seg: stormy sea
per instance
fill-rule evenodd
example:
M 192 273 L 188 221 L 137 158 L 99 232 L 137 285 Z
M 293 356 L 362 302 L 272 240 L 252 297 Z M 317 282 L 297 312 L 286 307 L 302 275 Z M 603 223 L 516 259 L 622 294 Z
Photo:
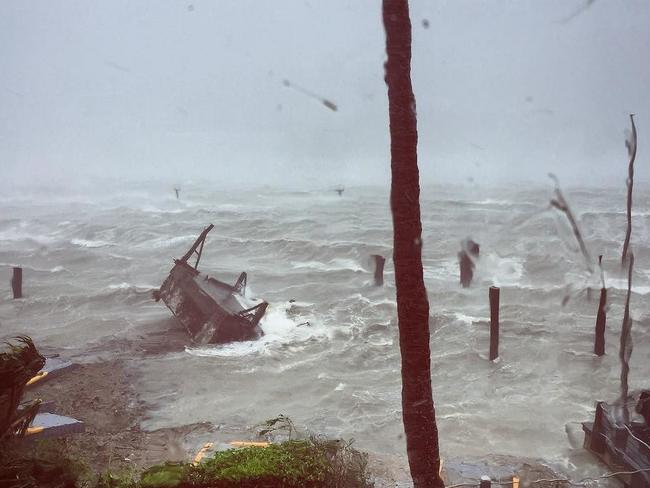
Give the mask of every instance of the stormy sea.
M 219 425 L 252 425 L 282 413 L 312 432 L 355 440 L 357 447 L 377 452 L 403 454 L 400 363 L 392 253 L 392 226 L 388 187 L 347 187 L 340 197 L 334 189 L 284 190 L 270 187 L 225 189 L 202 183 L 183 183 L 177 200 L 173 185 L 153 183 L 99 185 L 68 190 L 44 188 L 4 193 L 0 203 L 0 338 L 28 334 L 38 343 L 82 364 L 118 355 L 135 374 L 137 389 L 148 410 L 143 428 L 152 429 L 203 421 Z M 627 286 L 627 270 L 621 269 L 621 253 L 626 227 L 626 191 L 624 183 L 612 188 L 564 188 L 564 193 L 577 220 L 591 259 L 584 258 L 564 215 L 549 205 L 554 189 L 551 183 L 484 188 L 476 186 L 423 186 L 421 190 L 424 277 L 430 305 L 432 383 L 443 458 L 492 453 L 543 458 L 577 475 L 607 471 L 582 449 L 581 421 L 593 421 L 596 400 L 614 402 L 620 395 L 619 341 Z M 173 266 L 210 222 L 215 225 L 206 242 L 199 269 L 223 281 L 234 283 L 241 271 L 248 272 L 248 294 L 271 304 L 261 324 L 265 334 L 260 340 L 211 346 L 195 346 L 164 304 L 151 298 Z M 630 392 L 650 386 L 650 201 L 647 186 L 635 187 L 631 249 L 635 255 L 631 302 L 633 349 L 630 365 Z M 603 255 L 604 279 L 609 292 L 605 357 L 592 354 L 601 275 L 594 263 Z M 501 287 L 500 358 L 489 362 L 489 286 Z M 469 236 L 481 246 L 471 288 L 460 287 L 458 257 L 461 241 Z M 24 267 L 24 299 L 12 300 L 9 282 L 13 265 Z M 387 257 L 384 286 L 373 285 L 373 253 Z

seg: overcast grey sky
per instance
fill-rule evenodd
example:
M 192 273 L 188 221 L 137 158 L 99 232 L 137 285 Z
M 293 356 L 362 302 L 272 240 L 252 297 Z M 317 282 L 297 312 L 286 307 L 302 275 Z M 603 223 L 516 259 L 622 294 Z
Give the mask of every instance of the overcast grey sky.
M 97 174 L 129 178 L 155 175 L 177 181 L 204 177 L 218 181 L 322 185 L 389 182 L 389 145 L 386 89 L 383 79 L 385 44 L 380 0 L 143 0 L 22 0 L 0 2 L 0 163 L 5 182 L 79 180 Z M 418 109 L 420 167 L 424 181 L 485 182 L 524 179 L 546 182 L 549 170 L 568 182 L 624 184 L 627 161 L 623 132 L 630 112 L 635 112 L 639 132 L 638 179 L 650 180 L 645 140 L 650 140 L 650 65 L 647 61 L 650 44 L 650 3 L 646 0 L 599 0 L 570 19 L 588 0 L 420 0 L 410 2 L 413 27 L 413 79 Z M 282 83 L 285 78 L 338 104 L 337 113 Z

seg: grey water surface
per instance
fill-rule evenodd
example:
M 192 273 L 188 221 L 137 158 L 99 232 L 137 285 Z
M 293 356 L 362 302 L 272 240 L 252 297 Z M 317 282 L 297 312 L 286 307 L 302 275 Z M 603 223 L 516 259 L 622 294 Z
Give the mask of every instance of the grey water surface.
M 137 388 L 148 409 L 144 428 L 153 429 L 201 421 L 230 425 L 253 425 L 282 412 L 313 432 L 356 439 L 357 447 L 392 454 L 404 452 L 401 406 L 400 362 L 392 259 L 386 260 L 385 287 L 373 287 L 370 254 L 392 255 L 392 227 L 388 189 L 376 187 L 347 188 L 341 197 L 329 189 L 290 191 L 268 187 L 222 190 L 206 184 L 185 184 L 177 201 L 171 184 L 143 183 L 59 193 L 44 189 L 28 194 L 7 194 L 0 198 L 0 283 L 0 338 L 29 333 L 45 349 L 85 362 L 117 357 L 137 373 Z M 606 357 L 592 355 L 599 282 L 598 274 L 590 276 L 563 216 L 549 208 L 552 186 L 517 185 L 505 187 L 424 186 L 421 195 L 424 275 L 430 303 L 432 380 L 443 457 L 493 453 L 542 457 L 578 475 L 605 471 L 580 449 L 581 431 L 578 422 L 592 420 L 595 400 L 615 401 L 619 390 L 618 342 L 627 282 L 619 261 L 625 230 L 625 188 L 569 188 L 566 192 L 594 260 L 602 253 L 609 296 Z M 196 348 L 163 304 L 152 301 L 151 291 L 161 285 L 175 257 L 180 257 L 208 223 L 214 223 L 203 254 L 201 270 L 224 281 L 234 281 L 241 271 L 248 271 L 249 294 L 266 299 L 271 305 L 261 324 L 266 335 L 259 341 Z M 650 387 L 650 197 L 641 184 L 635 193 L 632 247 L 636 257 L 631 302 L 634 347 L 630 374 L 631 390 Z M 459 286 L 457 255 L 461 240 L 469 235 L 481 245 L 473 288 L 464 289 Z M 489 322 L 488 286 L 501 287 L 501 359 L 488 362 Z M 12 265 L 24 267 L 24 300 L 12 300 L 8 284 Z

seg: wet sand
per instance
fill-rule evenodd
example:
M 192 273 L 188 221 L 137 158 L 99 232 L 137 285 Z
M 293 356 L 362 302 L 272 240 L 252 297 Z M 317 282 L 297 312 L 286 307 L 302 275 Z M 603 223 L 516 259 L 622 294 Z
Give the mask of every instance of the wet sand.
M 54 378 L 43 380 L 27 390 L 25 397 L 54 402 L 54 412 L 81 420 L 85 423 L 85 432 L 51 440 L 59 448 L 72 458 L 80 461 L 97 474 L 109 469 L 114 472 L 140 470 L 157 463 L 169 461 L 191 461 L 206 442 L 226 443 L 235 439 L 257 440 L 254 427 L 243 429 L 208 423 L 197 423 L 145 432 L 141 427 L 141 423 L 146 417 L 146 411 L 134 386 L 134 374 L 123 361 L 117 360 L 83 364 L 77 364 Z M 404 459 L 398 456 L 374 454 L 369 456 L 369 467 L 377 487 L 400 486 L 410 486 L 408 468 Z
M 53 401 L 55 413 L 75 418 L 85 423 L 85 432 L 56 440 L 71 456 L 82 461 L 95 471 L 141 468 L 158 462 L 190 460 L 194 449 L 199 450 L 204 441 L 216 431 L 215 427 L 208 423 L 200 423 L 146 432 L 139 426 L 146 412 L 133 386 L 133 375 L 120 360 L 76 365 L 54 378 L 45 380 L 28 389 L 26 397 L 39 397 L 44 401 Z
M 98 475 L 108 469 L 114 472 L 140 470 L 157 463 L 169 461 L 191 461 L 206 442 L 217 442 L 224 446 L 232 439 L 256 440 L 255 428 L 236 428 L 204 422 L 150 431 L 142 430 L 141 423 L 147 414 L 134 386 L 134 374 L 122 359 L 77 365 L 53 378 L 44 380 L 28 389 L 25 396 L 54 402 L 56 413 L 76 418 L 85 423 L 85 432 L 53 440 L 56 446 L 72 458 L 80 461 Z M 558 477 L 553 471 L 537 461 L 498 456 L 476 460 L 443 460 L 444 473 L 447 483 L 468 482 L 478 472 L 502 474 L 516 471 L 525 479 Z M 369 452 L 368 469 L 377 488 L 412 486 L 406 459 L 401 456 Z

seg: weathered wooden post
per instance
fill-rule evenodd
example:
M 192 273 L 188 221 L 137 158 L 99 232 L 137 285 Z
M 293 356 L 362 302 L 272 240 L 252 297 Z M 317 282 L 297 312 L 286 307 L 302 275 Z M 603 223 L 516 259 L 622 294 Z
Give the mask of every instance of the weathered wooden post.
M 385 262 L 385 258 L 380 255 L 372 255 L 373 260 L 374 258 L 375 263 L 374 280 L 375 286 L 382 286 L 384 281 L 383 278 L 383 273 Z
M 22 298 L 22 268 L 18 267 L 13 267 L 13 276 L 11 282 L 13 293 L 14 299 Z
M 607 289 L 603 287 L 600 291 L 600 297 L 595 330 L 595 336 L 594 353 L 599 356 L 603 356 L 605 353 L 605 340 L 606 318 Z
M 635 408 L 635 411 L 641 415 L 645 419 L 646 425 L 650 425 L 650 390 L 643 390 L 640 394 L 639 399 Z
M 589 448 L 593 451 L 599 454 L 604 454 L 606 450 L 606 438 L 604 430 L 604 423 L 606 416 L 603 407 L 603 402 L 597 402 L 595 417 Z
M 469 287 L 473 278 L 473 272 L 475 265 L 474 261 L 479 257 L 480 245 L 472 240 L 472 239 L 468 238 L 461 242 L 461 250 L 458 254 L 460 270 L 460 281 L 463 288 Z
M 491 361 L 496 359 L 499 355 L 498 351 L 499 345 L 499 303 L 500 289 L 492 285 L 489 290 L 490 314 L 490 347 L 489 358 Z

